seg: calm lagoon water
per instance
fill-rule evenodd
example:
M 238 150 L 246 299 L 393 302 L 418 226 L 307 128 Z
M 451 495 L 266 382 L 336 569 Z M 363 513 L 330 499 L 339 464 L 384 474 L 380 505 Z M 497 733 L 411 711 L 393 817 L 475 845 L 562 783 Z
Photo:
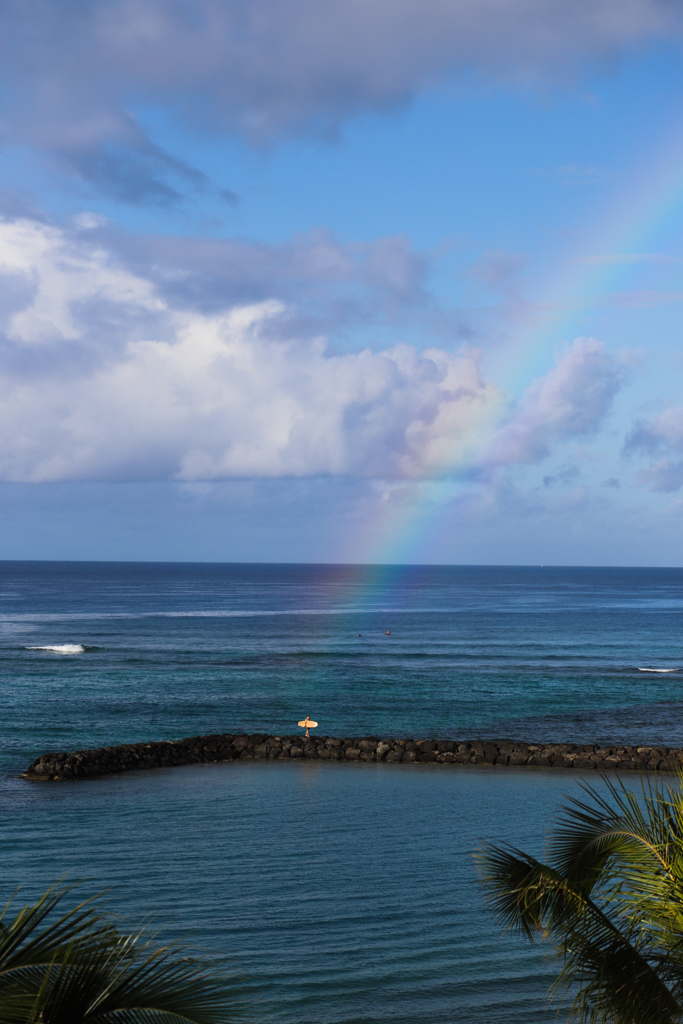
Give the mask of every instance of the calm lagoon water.
M 424 735 L 683 742 L 681 672 L 640 672 L 640 668 L 682 668 L 683 571 L 648 570 L 0 563 L 0 688 L 3 704 L 0 792 L 3 825 L 0 881 L 6 894 L 20 883 L 30 897 L 63 872 L 86 878 L 85 892 L 112 885 L 112 907 L 128 916 L 153 915 L 243 977 L 247 1003 L 262 1020 L 285 1023 L 390 1021 L 548 1022 L 556 1017 L 544 999 L 551 972 L 541 949 L 501 934 L 482 903 L 470 854 L 485 838 L 502 838 L 540 853 L 547 822 L 579 777 L 550 771 L 253 762 L 183 768 L 63 784 L 28 784 L 17 773 L 37 754 L 46 750 L 237 729 L 287 732 L 308 712 L 331 734 Z M 67 644 L 81 653 L 63 654 L 41 648 Z

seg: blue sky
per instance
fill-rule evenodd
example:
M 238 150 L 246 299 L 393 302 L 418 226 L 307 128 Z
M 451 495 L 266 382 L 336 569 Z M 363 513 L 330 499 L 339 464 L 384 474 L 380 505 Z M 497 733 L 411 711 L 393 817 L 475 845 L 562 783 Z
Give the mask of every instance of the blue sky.
M 120 0 L 54 5 L 30 0 L 0 9 L 0 389 L 0 557 L 683 565 L 683 349 L 680 332 L 683 297 L 683 7 L 663 2 L 422 1 L 200 0 Z

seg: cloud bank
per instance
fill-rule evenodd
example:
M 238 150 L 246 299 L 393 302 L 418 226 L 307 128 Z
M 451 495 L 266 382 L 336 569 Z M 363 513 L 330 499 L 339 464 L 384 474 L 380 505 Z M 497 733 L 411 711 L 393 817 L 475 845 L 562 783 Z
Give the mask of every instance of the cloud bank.
M 487 459 L 494 465 L 538 462 L 550 455 L 554 443 L 573 438 L 589 437 L 598 431 L 627 375 L 627 368 L 607 352 L 603 344 L 595 339 L 578 338 L 558 359 L 547 375 L 532 382 L 511 422 L 499 430 L 491 446 Z
M 670 455 L 683 455 L 683 407 L 669 408 L 663 413 L 638 422 L 626 438 L 624 449 L 625 454 L 639 454 L 653 457 L 659 453 L 661 458 L 653 459 L 649 467 L 638 474 L 639 482 L 649 485 L 651 490 L 671 493 L 680 489 L 683 485 L 683 460 L 677 460 Z
M 0 480 L 19 482 L 91 480 L 214 480 L 234 478 L 340 476 L 391 479 L 426 479 L 458 474 L 489 474 L 500 467 L 543 460 L 557 443 L 597 432 L 625 375 L 619 363 L 596 340 L 580 339 L 561 353 L 548 375 L 534 382 L 516 407 L 484 373 L 481 353 L 467 346 L 455 353 L 439 347 L 398 344 L 381 351 L 332 352 L 325 338 L 303 332 L 296 309 L 274 298 L 250 304 L 225 302 L 222 310 L 191 301 L 183 287 L 174 292 L 165 273 L 167 292 L 86 230 L 69 231 L 32 219 L 0 222 Z M 379 243 L 357 263 L 332 246 L 338 258 L 320 272 L 313 239 L 308 253 L 301 254 L 300 271 L 304 279 L 313 266 L 324 280 L 365 275 L 381 296 L 397 267 L 393 246 Z M 263 260 L 272 275 L 278 252 Z M 195 255 L 190 244 L 188 267 Z
M 0 78 L 4 100 L 0 128 L 2 141 L 50 151 L 97 188 L 127 202 L 176 203 L 187 189 L 217 190 L 204 174 L 151 142 L 133 113 L 142 108 L 171 109 L 195 131 L 212 134 L 239 132 L 258 143 L 301 132 L 335 130 L 344 119 L 364 109 L 384 110 L 407 102 L 421 90 L 473 71 L 491 81 L 561 80 L 594 59 L 601 62 L 656 39 L 680 38 L 683 21 L 680 5 L 663 0 L 462 0 L 292 0 L 285 4 L 278 0 L 98 0 L 84 4 L 78 0 L 8 0 L 3 5 L 3 32 L 0 42 Z

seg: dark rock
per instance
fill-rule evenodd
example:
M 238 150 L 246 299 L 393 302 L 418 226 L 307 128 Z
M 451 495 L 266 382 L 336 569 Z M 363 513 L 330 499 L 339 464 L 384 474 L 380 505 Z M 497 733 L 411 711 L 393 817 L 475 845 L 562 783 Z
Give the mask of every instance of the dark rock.
M 515 751 L 511 754 L 508 762 L 510 765 L 517 766 L 526 765 L 529 758 L 527 753 Z
M 479 757 L 487 760 L 491 758 L 490 763 L 494 763 L 492 759 L 496 757 L 499 751 L 495 744 L 484 742 L 477 742 L 472 745 L 473 753 Z
M 472 763 L 487 765 L 493 765 L 498 755 L 496 751 L 489 751 L 481 754 L 475 753 L 472 757 Z
M 80 779 L 113 773 L 204 762 L 230 761 L 234 759 L 295 758 L 404 762 L 522 766 L 526 764 L 544 766 L 623 771 L 647 770 L 673 771 L 679 769 L 683 752 L 675 748 L 626 745 L 616 746 L 514 743 L 509 741 L 491 742 L 486 741 L 464 742 L 449 740 L 399 740 L 369 736 L 343 739 L 325 736 L 305 736 L 279 737 L 259 733 L 235 736 L 228 733 L 149 743 L 128 744 L 68 752 L 48 752 L 35 759 L 24 774 L 27 779 Z

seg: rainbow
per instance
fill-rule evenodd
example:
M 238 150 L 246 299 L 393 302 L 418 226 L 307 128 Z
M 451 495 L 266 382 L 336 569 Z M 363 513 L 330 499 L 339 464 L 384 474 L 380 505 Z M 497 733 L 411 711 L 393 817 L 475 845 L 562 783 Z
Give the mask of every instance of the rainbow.
M 629 292 L 628 283 L 634 267 L 660 263 L 683 263 L 683 258 L 662 253 L 670 243 L 672 231 L 683 215 L 683 142 L 677 133 L 641 159 L 623 187 L 617 191 L 607 209 L 593 216 L 593 227 L 580 235 L 569 254 L 557 260 L 540 283 L 531 306 L 520 307 L 503 351 L 493 359 L 490 375 L 512 396 L 519 396 L 534 378 L 547 372 L 557 351 L 580 333 L 586 313 L 604 304 L 634 302 L 641 305 L 683 301 L 683 291 Z M 420 563 L 426 540 L 442 529 L 453 529 L 453 522 L 465 522 L 475 501 L 475 493 L 458 456 L 446 479 L 385 484 L 376 521 L 360 536 L 350 538 L 348 561 L 388 565 Z M 476 425 L 483 443 L 496 425 L 488 412 Z

